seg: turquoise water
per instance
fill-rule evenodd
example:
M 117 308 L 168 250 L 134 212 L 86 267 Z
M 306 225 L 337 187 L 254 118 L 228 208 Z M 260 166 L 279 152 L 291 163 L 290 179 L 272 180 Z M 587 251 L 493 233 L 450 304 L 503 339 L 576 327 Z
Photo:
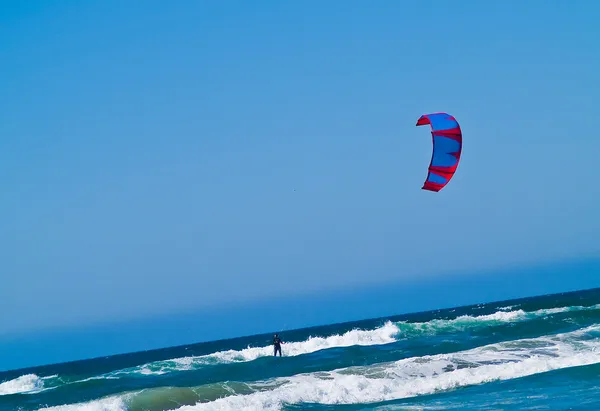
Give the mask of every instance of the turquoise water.
M 6 372 L 0 374 L 0 410 L 100 410 L 104 411 L 223 410 L 523 410 L 581 410 L 600 409 L 600 289 L 485 304 L 283 332 L 283 358 L 273 358 L 269 334 Z

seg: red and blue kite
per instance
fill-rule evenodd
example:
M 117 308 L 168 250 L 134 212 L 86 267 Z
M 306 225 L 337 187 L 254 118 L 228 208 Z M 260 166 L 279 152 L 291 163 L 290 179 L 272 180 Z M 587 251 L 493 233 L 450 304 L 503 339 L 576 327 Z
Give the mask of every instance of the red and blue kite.
M 459 124 L 453 116 L 446 113 L 435 113 L 423 115 L 417 121 L 416 126 L 431 125 L 431 130 L 433 145 L 433 150 L 427 176 L 422 189 L 431 191 L 438 192 L 451 180 L 455 173 L 460 160 L 462 148 L 462 133 Z

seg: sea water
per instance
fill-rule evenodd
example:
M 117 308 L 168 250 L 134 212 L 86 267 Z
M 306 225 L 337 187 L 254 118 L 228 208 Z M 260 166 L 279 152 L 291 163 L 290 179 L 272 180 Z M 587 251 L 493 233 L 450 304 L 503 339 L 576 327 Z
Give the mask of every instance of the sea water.
M 0 410 L 190 411 L 203 410 L 378 410 L 600 410 L 600 289 L 577 292 L 477 305 L 283 332 L 283 357 L 273 358 L 272 335 L 261 335 L 6 372 L 0 374 Z

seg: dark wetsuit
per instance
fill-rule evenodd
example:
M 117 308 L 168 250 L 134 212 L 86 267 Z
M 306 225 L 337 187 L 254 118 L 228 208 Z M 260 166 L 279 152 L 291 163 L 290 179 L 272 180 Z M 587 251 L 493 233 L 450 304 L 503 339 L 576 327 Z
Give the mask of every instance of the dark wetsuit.
M 281 351 L 281 343 L 282 343 L 281 339 L 277 336 L 273 338 L 274 352 L 274 356 L 277 356 L 277 352 L 279 352 L 279 356 L 281 357 L 282 356 Z

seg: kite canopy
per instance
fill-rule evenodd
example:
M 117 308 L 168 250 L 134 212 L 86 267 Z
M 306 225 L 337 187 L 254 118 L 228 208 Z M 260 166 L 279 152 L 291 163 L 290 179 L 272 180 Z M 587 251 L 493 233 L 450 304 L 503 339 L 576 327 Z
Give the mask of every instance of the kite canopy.
M 434 113 L 421 116 L 417 122 L 416 126 L 431 125 L 431 131 L 433 143 L 433 150 L 427 176 L 422 189 L 437 192 L 441 190 L 452 178 L 457 168 L 460 159 L 462 148 L 462 133 L 459 125 L 453 116 L 446 113 Z

